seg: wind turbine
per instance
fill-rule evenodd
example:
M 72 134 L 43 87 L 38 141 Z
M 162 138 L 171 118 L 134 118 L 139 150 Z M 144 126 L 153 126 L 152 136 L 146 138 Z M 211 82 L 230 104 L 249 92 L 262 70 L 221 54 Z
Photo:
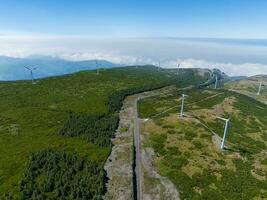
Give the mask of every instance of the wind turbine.
M 96 62 L 97 74 L 98 76 L 99 74 L 99 67 L 98 60 L 94 61 Z
M 220 117 L 217 117 L 217 118 L 222 120 L 225 121 L 224 133 L 220 148 L 223 149 L 224 149 L 224 145 L 226 136 L 227 135 L 228 125 L 230 120 L 228 117 L 228 119 Z
M 218 75 L 216 74 L 215 80 L 215 84 L 214 89 L 217 89 L 218 79 Z
M 159 59 L 158 64 L 158 72 L 160 70 L 161 62 Z
M 178 71 L 177 69 L 177 75 L 179 75 L 180 63 L 178 63 L 177 67 Z
M 186 96 L 187 96 L 189 95 L 185 95 L 183 92 L 182 97 L 182 102 L 180 115 L 181 119 L 184 115 L 183 113 L 184 107 L 184 100 Z
M 180 67 L 183 61 L 179 62 L 178 60 L 177 69 L 177 75 L 179 75 Z
M 262 86 L 262 82 L 260 82 L 258 90 L 257 95 L 260 95 L 261 90 Z
M 33 68 L 25 67 L 26 69 L 30 71 L 31 78 L 32 82 L 32 84 L 35 84 L 34 80 L 33 71 L 37 69 L 37 67 Z

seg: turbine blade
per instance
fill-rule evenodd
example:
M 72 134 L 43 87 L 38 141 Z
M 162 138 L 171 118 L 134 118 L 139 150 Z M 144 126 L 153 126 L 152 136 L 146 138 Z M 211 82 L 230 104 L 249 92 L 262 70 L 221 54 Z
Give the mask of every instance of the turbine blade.
M 24 68 L 27 68 L 25 69 L 32 70 L 29 68 L 24 66 Z
M 217 118 L 225 121 L 229 120 L 228 119 L 217 116 L 216 117 Z

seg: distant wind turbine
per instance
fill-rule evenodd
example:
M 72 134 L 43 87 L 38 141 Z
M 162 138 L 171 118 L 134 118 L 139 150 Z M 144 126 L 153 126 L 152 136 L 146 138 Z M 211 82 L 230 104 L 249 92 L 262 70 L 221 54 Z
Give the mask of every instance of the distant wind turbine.
M 180 64 L 182 63 L 178 63 L 177 68 L 177 75 L 179 75 Z
M 160 69 L 161 65 L 161 61 L 159 59 L 158 64 L 158 72 Z
M 225 121 L 224 133 L 220 148 L 223 149 L 224 149 L 224 145 L 227 133 L 228 127 L 228 126 L 230 119 L 223 118 L 221 117 L 217 117 L 217 118 L 222 120 Z
M 26 69 L 30 71 L 31 78 L 32 82 L 32 84 L 35 84 L 34 79 L 33 71 L 37 69 L 37 67 L 33 68 L 25 67 Z
M 260 82 L 258 90 L 257 95 L 260 95 L 261 90 L 262 86 L 262 82 Z
M 95 61 L 96 63 L 97 75 L 99 75 L 99 67 L 98 60 Z
M 177 75 L 179 75 L 180 68 L 183 61 L 183 60 L 179 62 L 178 60 L 177 69 Z
M 218 75 L 216 74 L 215 80 L 215 84 L 214 89 L 217 89 L 218 79 Z

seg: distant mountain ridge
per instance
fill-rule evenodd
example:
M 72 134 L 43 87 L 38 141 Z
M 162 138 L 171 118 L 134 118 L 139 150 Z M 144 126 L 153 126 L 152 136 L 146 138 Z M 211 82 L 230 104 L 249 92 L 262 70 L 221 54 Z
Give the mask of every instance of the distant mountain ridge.
M 70 61 L 55 57 L 44 56 L 40 56 L 32 56 L 25 58 L 16 58 L 4 56 L 0 56 L 0 80 L 17 80 L 30 79 L 30 75 L 28 71 L 23 67 L 28 67 L 32 68 L 37 67 L 38 69 L 34 73 L 34 78 L 39 78 L 57 75 L 61 75 L 75 72 L 79 71 L 84 70 L 96 69 L 96 60 L 74 61 Z M 121 66 L 119 64 L 115 64 L 105 60 L 97 60 L 100 68 L 109 68 Z

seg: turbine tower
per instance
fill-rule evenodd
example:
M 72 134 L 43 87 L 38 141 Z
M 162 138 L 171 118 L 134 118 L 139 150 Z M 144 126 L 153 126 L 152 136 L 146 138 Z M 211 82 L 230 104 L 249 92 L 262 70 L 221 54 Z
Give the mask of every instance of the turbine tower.
M 161 61 L 159 59 L 158 64 L 158 72 L 160 69 L 161 65 Z
M 179 75 L 180 63 L 178 63 L 177 68 L 177 75 Z
M 223 149 L 224 149 L 224 145 L 227 133 L 228 127 L 228 126 L 230 119 L 223 118 L 221 117 L 217 117 L 217 118 L 222 120 L 225 121 L 224 133 L 220 148 Z
M 186 96 L 187 96 L 189 95 L 185 95 L 183 92 L 182 97 L 182 102 L 180 114 L 181 119 L 184 115 L 183 110 L 184 112 L 184 100 Z
M 262 86 L 262 82 L 260 82 L 258 90 L 257 95 L 260 95 L 261 90 Z
M 99 75 L 99 67 L 98 60 L 95 61 L 96 63 L 97 75 Z
M 32 84 L 35 84 L 34 79 L 33 71 L 37 69 L 37 67 L 33 68 L 25 67 L 26 69 L 30 71 L 31 81 L 32 79 Z
M 215 80 L 215 84 L 214 89 L 217 89 L 218 79 L 218 75 L 216 74 Z

